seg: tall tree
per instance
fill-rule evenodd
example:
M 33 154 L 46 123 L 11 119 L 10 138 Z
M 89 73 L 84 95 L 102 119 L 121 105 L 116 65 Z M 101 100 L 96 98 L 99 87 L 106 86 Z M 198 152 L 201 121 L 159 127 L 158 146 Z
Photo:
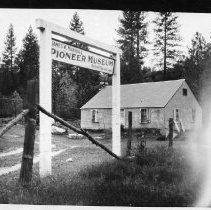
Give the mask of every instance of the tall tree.
M 10 71 L 12 71 L 14 70 L 15 58 L 17 49 L 16 46 L 16 39 L 14 33 L 14 29 L 12 24 L 10 24 L 7 36 L 6 37 L 5 45 L 5 49 L 3 53 L 3 61 L 5 68 L 6 68 Z
M 26 80 L 37 78 L 38 78 L 39 74 L 39 47 L 37 37 L 33 31 L 32 27 L 30 26 L 26 35 L 23 40 L 23 47 L 19 52 L 16 61 L 19 66 L 20 70 L 21 70 L 23 75 L 24 75 Z
M 201 33 L 197 32 L 196 32 L 191 42 L 192 44 L 190 48 L 189 49 L 189 56 L 185 61 L 185 67 L 184 71 L 186 79 L 189 83 L 197 97 L 199 97 L 200 91 L 204 82 L 206 77 L 208 76 L 208 72 L 204 72 L 207 63 L 211 57 L 211 47 L 210 43 L 207 43 L 205 39 Z
M 121 59 L 122 67 L 121 65 L 122 69 L 121 71 L 122 75 L 121 79 L 122 83 L 140 82 L 142 78 L 141 72 L 141 68 L 143 64 L 143 59 L 146 55 L 147 50 L 145 46 L 147 42 L 147 24 L 145 20 L 146 17 L 144 12 L 138 11 L 123 11 L 123 16 L 124 17 L 119 20 L 121 25 L 120 26 L 117 31 L 117 32 L 120 37 L 120 38 L 117 42 L 122 50 L 123 52 L 122 61 Z
M 70 107 L 74 108 L 79 108 L 91 98 L 95 94 L 99 91 L 100 76 L 99 72 L 98 72 L 80 67 L 53 61 L 53 111 L 57 114 L 62 115 L 59 109 L 62 100 L 64 110 L 65 110 L 71 113 Z M 69 29 L 81 34 L 85 36 L 85 32 L 83 27 L 83 23 L 80 19 L 79 15 L 75 12 L 69 24 Z M 89 50 L 88 46 L 82 43 L 69 40 L 65 42 L 68 44 L 82 49 Z M 71 90 L 69 95 L 66 90 Z M 64 82 L 65 80 L 69 80 L 69 82 Z
M 85 34 L 84 30 L 83 23 L 80 19 L 80 18 L 77 12 L 76 11 L 73 15 L 72 20 L 70 22 L 69 29 L 74 31 L 83 35 Z
M 5 44 L 5 48 L 3 54 L 3 60 L 2 58 L 3 64 L 1 68 L 1 73 L 0 77 L 1 81 L 1 89 L 0 91 L 5 95 L 11 95 L 14 91 L 16 87 L 17 83 L 17 77 L 16 79 L 17 73 L 17 69 L 15 65 L 16 49 L 17 51 L 15 39 L 16 40 L 14 33 L 14 29 L 12 24 L 10 24 L 8 32 L 6 38 Z
M 166 71 L 173 66 L 179 53 L 180 53 L 177 47 L 179 46 L 179 42 L 181 39 L 179 35 L 179 26 L 177 21 L 178 17 L 177 15 L 171 12 L 161 12 L 157 14 L 157 16 L 153 22 L 155 25 L 155 30 L 154 28 L 155 35 L 154 50 L 154 54 L 156 57 L 158 61 L 157 65 L 161 67 L 162 70 L 163 68 L 164 74 L 164 80 L 166 77 Z
M 58 83 L 60 84 L 56 87 L 59 87 L 55 96 L 56 97 L 55 99 L 56 103 L 53 108 L 55 113 L 62 117 L 63 118 L 72 118 L 78 117 L 78 113 L 79 109 L 74 109 L 77 107 L 76 90 L 76 85 L 72 80 L 71 76 L 68 73 L 68 71 L 66 71 L 59 80 Z
M 34 79 L 38 79 L 39 75 L 39 47 L 37 37 L 33 31 L 32 27 L 30 25 L 27 33 L 23 39 L 23 45 L 19 52 L 15 61 L 19 69 L 18 78 L 17 90 L 19 94 L 23 97 L 25 97 L 27 85 L 27 80 Z
M 74 67 L 73 71 L 75 72 L 75 81 L 77 85 L 77 93 L 78 103 L 78 107 L 80 107 L 83 105 L 92 97 L 99 91 L 100 76 L 99 72 L 79 67 Z M 75 12 L 71 21 L 70 22 L 70 30 L 72 30 L 83 35 L 85 35 L 84 26 L 83 28 L 83 23 L 80 19 L 79 15 Z M 75 42 L 70 43 L 74 46 L 87 50 L 89 50 L 88 46 L 84 44 L 76 42 Z
M 188 51 L 189 51 L 189 55 L 190 59 L 194 62 L 195 65 L 199 65 L 203 63 L 209 56 L 209 54 L 210 44 L 208 44 L 202 34 L 198 32 L 196 32 L 193 39 L 191 41 L 192 44 Z
M 185 78 L 190 87 L 194 94 L 198 99 L 200 102 L 200 95 L 202 88 L 203 85 L 206 85 L 207 80 L 210 76 L 210 71 L 206 71 L 210 68 L 207 68 L 207 64 L 211 58 L 211 47 L 210 43 L 207 43 L 205 39 L 201 33 L 196 32 L 192 40 L 191 41 L 191 45 L 188 50 L 188 56 L 184 57 L 183 60 L 180 61 L 176 63 L 171 71 L 171 73 L 175 71 L 174 76 L 180 72 L 182 72 L 182 78 Z M 169 75 L 169 71 L 167 75 Z

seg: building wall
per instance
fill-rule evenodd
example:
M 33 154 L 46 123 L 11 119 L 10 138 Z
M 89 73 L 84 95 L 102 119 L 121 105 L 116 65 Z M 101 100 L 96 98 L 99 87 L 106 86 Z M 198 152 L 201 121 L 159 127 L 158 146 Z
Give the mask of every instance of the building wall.
M 131 111 L 132 113 L 132 124 L 133 128 L 162 128 L 164 123 L 164 112 L 162 108 L 149 108 L 149 122 L 147 123 L 141 123 L 140 120 L 140 108 L 128 108 L 126 109 L 125 110 L 125 128 L 128 128 L 128 112 Z
M 97 109 L 98 113 L 98 122 L 92 122 L 92 109 L 82 109 L 81 112 L 81 126 L 82 128 L 91 129 L 110 129 L 111 127 L 111 120 L 112 118 L 111 109 Z
M 169 118 L 173 118 L 173 110 L 175 109 L 179 109 L 179 112 L 180 120 L 182 120 L 183 124 L 185 129 L 189 129 L 188 130 L 193 128 L 196 127 L 196 128 L 201 127 L 202 119 L 202 111 L 200 106 L 195 97 L 188 86 L 186 82 L 183 82 L 182 86 L 180 87 L 172 98 L 167 104 L 165 107 L 164 117 L 165 119 L 165 127 L 168 128 L 168 122 Z M 192 109 L 194 109 L 196 110 L 196 114 L 195 123 L 193 122 L 192 117 Z M 187 90 L 187 96 L 183 96 L 183 88 L 186 88 Z
M 173 118 L 173 109 L 179 109 L 179 114 L 182 121 L 185 129 L 191 129 L 194 127 L 201 127 L 202 119 L 202 111 L 200 106 L 195 98 L 195 97 L 189 88 L 186 82 L 184 82 L 164 108 L 149 108 L 149 123 L 140 123 L 140 108 L 127 108 L 121 111 L 121 122 L 126 129 L 128 126 L 128 112 L 130 111 L 132 112 L 133 128 L 155 128 L 164 129 L 164 128 L 168 129 L 168 124 L 169 118 Z M 112 109 L 98 109 L 98 122 L 93 124 L 92 119 L 92 114 L 91 109 L 81 109 L 81 127 L 88 129 L 111 129 L 112 125 Z M 196 118 L 194 123 L 192 117 L 192 109 L 196 109 Z M 183 88 L 187 88 L 187 96 L 183 96 Z
M 121 110 L 121 118 L 122 116 L 121 122 L 124 126 L 126 129 L 128 126 L 128 112 L 131 111 L 132 113 L 132 119 L 133 125 L 132 123 L 133 128 L 163 128 L 164 124 L 164 109 L 162 108 L 149 108 L 149 119 L 150 119 L 149 123 L 140 123 L 140 108 L 126 108 L 128 109 Z M 97 109 L 98 111 L 98 122 L 96 123 L 92 122 L 92 114 L 91 109 L 85 109 L 81 110 L 81 126 L 82 128 L 91 129 L 111 129 L 112 125 L 112 110 L 110 109 Z

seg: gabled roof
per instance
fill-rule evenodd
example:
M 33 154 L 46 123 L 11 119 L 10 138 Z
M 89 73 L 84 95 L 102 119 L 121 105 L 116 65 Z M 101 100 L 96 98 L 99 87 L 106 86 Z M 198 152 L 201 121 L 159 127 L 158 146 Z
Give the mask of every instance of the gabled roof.
M 165 107 L 165 106 L 182 84 L 185 80 L 186 79 L 179 79 L 181 80 L 176 80 L 157 82 L 152 82 L 133 84 L 123 85 L 122 84 L 120 89 L 121 95 L 121 108 L 125 108 L 146 107 Z M 107 86 L 98 93 L 84 105 L 81 109 L 94 108 L 112 108 L 112 86 Z

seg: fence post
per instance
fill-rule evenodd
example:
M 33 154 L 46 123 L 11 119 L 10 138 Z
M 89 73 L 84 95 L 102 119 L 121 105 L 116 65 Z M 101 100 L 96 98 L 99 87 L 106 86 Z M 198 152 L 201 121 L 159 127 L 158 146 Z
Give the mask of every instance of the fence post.
M 23 151 L 22 162 L 19 180 L 23 185 L 27 184 L 31 181 L 32 175 L 33 160 L 34 152 L 35 131 L 36 129 L 36 110 L 35 106 L 38 99 L 38 82 L 35 80 L 31 80 L 27 82 L 27 99 L 26 101 L 29 112 L 26 117 L 25 135 L 24 140 L 24 147 Z
M 168 135 L 169 141 L 169 147 L 172 147 L 173 145 L 173 124 L 174 126 L 173 118 L 170 118 L 169 121 L 169 137 Z
M 130 156 L 131 152 L 131 148 L 132 136 L 132 113 L 130 110 L 128 113 L 128 134 L 127 149 L 127 156 Z

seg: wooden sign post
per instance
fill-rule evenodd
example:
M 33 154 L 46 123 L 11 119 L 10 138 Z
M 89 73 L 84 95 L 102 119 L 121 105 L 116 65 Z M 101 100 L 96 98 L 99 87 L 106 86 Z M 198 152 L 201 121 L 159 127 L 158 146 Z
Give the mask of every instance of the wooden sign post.
M 169 137 L 168 135 L 169 141 L 169 147 L 172 147 L 173 145 L 173 129 L 174 123 L 173 118 L 169 118 Z
M 40 101 L 40 105 L 50 113 L 52 109 L 52 59 L 71 64 L 110 74 L 112 74 L 112 150 L 117 156 L 121 156 L 120 124 L 120 58 L 121 50 L 113 46 L 110 46 L 70 30 L 68 30 L 59 26 L 41 19 L 36 19 L 36 25 L 40 32 Z M 52 122 L 49 117 L 40 112 L 40 164 L 39 166 L 40 176 L 43 177 L 51 174 L 51 126 Z M 89 46 L 113 55 L 113 59 L 109 57 L 102 56 L 88 51 L 86 53 L 80 49 L 66 44 L 59 41 L 52 41 L 52 34 L 65 38 L 66 38 L 85 44 Z
M 128 113 L 128 134 L 127 149 L 127 156 L 130 156 L 131 154 L 131 150 L 132 136 L 132 113 L 130 110 Z
M 19 180 L 23 185 L 27 184 L 31 181 L 32 177 L 32 168 L 33 164 L 34 148 L 35 135 L 36 125 L 36 111 L 35 107 L 38 100 L 38 82 L 35 80 L 31 80 L 27 82 L 27 99 L 26 104 L 27 102 L 27 107 L 29 110 L 28 114 L 26 116 L 25 136 L 24 139 L 24 146 L 22 160 L 20 175 Z

